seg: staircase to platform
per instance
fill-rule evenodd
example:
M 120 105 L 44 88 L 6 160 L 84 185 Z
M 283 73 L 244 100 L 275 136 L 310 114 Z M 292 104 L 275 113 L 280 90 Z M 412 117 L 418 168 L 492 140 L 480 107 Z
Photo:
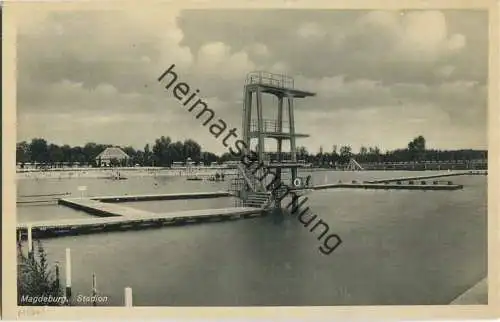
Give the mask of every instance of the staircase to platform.
M 271 192 L 267 191 L 265 186 L 258 180 L 257 175 L 253 173 L 259 167 L 256 164 L 249 167 L 244 166 L 243 164 L 239 164 L 237 168 L 238 169 L 238 173 L 236 177 L 230 180 L 230 184 L 229 191 L 238 199 L 235 199 L 235 206 L 240 207 L 246 207 L 265 208 L 271 204 Z
M 247 194 L 246 200 L 243 201 L 243 206 L 248 207 L 261 208 L 265 208 L 270 204 L 271 200 L 270 201 L 271 194 L 268 192 L 255 192 Z
M 285 195 L 287 195 L 289 191 L 286 186 L 280 186 L 279 188 L 275 189 L 274 193 L 277 199 L 283 199 Z

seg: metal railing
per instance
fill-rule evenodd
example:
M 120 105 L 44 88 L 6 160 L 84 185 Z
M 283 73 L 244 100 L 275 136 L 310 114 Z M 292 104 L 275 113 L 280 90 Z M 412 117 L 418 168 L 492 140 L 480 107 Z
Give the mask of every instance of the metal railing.
M 360 162 L 360 164 L 365 165 L 407 165 L 430 164 L 468 164 L 466 163 L 473 164 L 488 164 L 487 160 L 484 160 L 479 159 L 475 160 L 441 160 L 443 161 L 437 160 L 430 160 L 422 161 L 418 162 L 418 161 L 396 162 Z
M 247 170 L 242 164 L 238 164 L 239 175 L 242 177 L 254 193 L 258 191 L 258 187 L 255 177 L 248 176 Z
M 284 121 L 282 124 L 281 132 L 280 129 L 278 120 L 270 119 L 263 119 L 263 132 L 270 132 L 285 133 L 289 133 L 290 128 L 289 127 L 289 123 Z M 258 120 L 251 120 L 250 125 L 250 131 L 253 132 L 258 132 L 259 130 L 258 124 Z
M 293 89 L 294 87 L 294 82 L 293 78 L 285 75 L 280 74 L 276 74 L 262 71 L 256 71 L 248 73 L 247 75 L 245 84 L 259 84 L 275 86 L 275 87 Z
M 281 157 L 281 162 L 290 162 L 293 160 L 292 157 L 292 153 L 290 152 L 280 152 L 282 153 L 274 152 L 265 152 L 263 156 L 264 160 L 265 161 L 274 162 L 278 162 L 280 155 Z

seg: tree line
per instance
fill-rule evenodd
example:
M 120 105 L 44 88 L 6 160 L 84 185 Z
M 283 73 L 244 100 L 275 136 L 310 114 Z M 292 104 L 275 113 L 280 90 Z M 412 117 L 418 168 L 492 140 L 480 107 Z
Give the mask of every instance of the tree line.
M 340 146 L 340 148 L 336 145 L 333 146 L 331 152 L 325 152 L 321 149 L 316 155 L 309 154 L 305 148 L 301 147 L 297 149 L 299 158 L 306 160 L 306 162 L 321 166 L 347 163 L 352 157 L 359 163 L 379 163 L 402 162 L 446 161 L 456 161 L 461 160 L 465 161 L 472 160 L 487 160 L 487 150 L 476 150 L 470 149 L 450 150 L 426 149 L 426 139 L 422 136 L 418 136 L 410 141 L 405 148 L 392 150 L 382 153 L 378 147 L 370 147 L 362 146 L 358 152 L 354 153 L 349 145 Z
M 301 146 L 297 147 L 297 160 L 302 160 L 315 166 L 324 166 L 342 165 L 348 163 L 352 157 L 359 163 L 411 162 L 434 161 L 476 160 L 487 160 L 487 150 L 481 150 L 464 149 L 460 150 L 448 150 L 426 149 L 426 139 L 422 136 L 418 136 L 408 143 L 406 148 L 392 150 L 382 153 L 378 147 L 370 147 L 362 146 L 357 153 L 353 152 L 352 147 L 348 145 L 339 146 L 335 145 L 332 146 L 331 152 L 325 152 L 321 146 L 319 153 L 309 153 L 305 147 Z M 222 161 L 233 160 L 238 160 L 228 152 L 221 156 Z M 270 153 L 272 159 L 278 158 Z
M 487 159 L 487 150 L 447 150 L 427 149 L 424 136 L 418 136 L 408 143 L 407 147 L 382 153 L 378 147 L 368 147 L 362 146 L 358 152 L 354 153 L 349 145 L 338 146 L 334 144 L 330 152 L 324 152 L 321 147 L 319 153 L 309 153 L 305 147 L 297 147 L 297 159 L 318 166 L 329 166 L 347 163 L 353 157 L 358 163 L 392 162 L 446 161 Z M 146 144 L 142 150 L 129 146 L 119 147 L 130 156 L 129 165 L 152 166 L 171 166 L 173 162 L 183 162 L 189 158 L 196 164 L 203 164 L 208 165 L 214 162 L 221 163 L 238 159 L 228 152 L 219 156 L 212 152 L 202 151 L 201 147 L 196 141 L 189 139 L 182 141 L 174 141 L 169 137 L 162 136 L 156 139 L 152 145 Z M 114 146 L 107 144 L 88 143 L 83 146 L 76 146 L 49 144 L 45 139 L 35 138 L 28 142 L 24 141 L 17 143 L 16 152 L 17 163 L 35 163 L 49 165 L 65 164 L 70 165 L 86 165 L 97 166 L 96 157 L 108 147 Z
M 56 165 L 61 164 L 70 165 L 83 165 L 98 166 L 97 156 L 108 147 L 116 147 L 115 145 L 107 144 L 87 143 L 83 146 L 78 146 L 60 145 L 49 143 L 44 139 L 40 138 L 35 138 L 28 142 L 24 141 L 17 143 L 16 150 L 16 159 L 18 164 L 33 163 L 48 165 Z M 155 140 L 154 144 L 146 144 L 143 149 L 135 149 L 131 146 L 124 146 L 120 147 L 130 158 L 127 165 L 156 166 L 171 166 L 173 162 L 184 162 L 188 158 L 198 164 L 208 164 L 219 161 L 218 156 L 214 153 L 202 151 L 201 146 L 193 140 L 189 139 L 182 141 L 173 142 L 170 137 L 163 136 Z

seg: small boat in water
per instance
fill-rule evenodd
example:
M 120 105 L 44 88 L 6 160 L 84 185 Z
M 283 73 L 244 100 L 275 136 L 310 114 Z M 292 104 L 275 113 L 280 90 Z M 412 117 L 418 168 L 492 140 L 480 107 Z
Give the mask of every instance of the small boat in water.
M 197 176 L 192 176 L 194 177 L 188 177 L 187 180 L 190 181 L 200 181 L 204 180 L 202 178 Z

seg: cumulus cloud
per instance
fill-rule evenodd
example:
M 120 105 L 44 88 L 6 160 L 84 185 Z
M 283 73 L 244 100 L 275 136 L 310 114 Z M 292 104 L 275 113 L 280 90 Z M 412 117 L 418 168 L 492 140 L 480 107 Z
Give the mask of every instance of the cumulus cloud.
M 400 37 L 401 41 L 397 44 L 395 49 L 397 53 L 410 59 L 436 60 L 443 55 L 449 55 L 461 50 L 465 45 L 465 37 L 460 34 L 449 35 L 444 14 L 437 11 L 424 12 L 408 13 L 403 16 L 401 24 L 402 28 Z
M 439 85 L 432 85 L 408 83 L 384 84 L 379 81 L 367 79 L 359 79 L 349 80 L 344 76 L 317 78 L 298 77 L 295 81 L 298 87 L 308 89 L 317 93 L 315 102 L 320 101 L 319 106 L 311 102 L 311 109 L 339 110 L 343 109 L 354 110 L 364 109 L 376 106 L 393 106 L 396 110 L 409 105 L 432 105 L 435 109 L 448 113 L 452 121 L 458 123 L 471 121 L 463 117 L 463 112 L 473 110 L 486 112 L 487 98 L 487 87 L 475 81 L 458 81 L 444 82 Z
M 301 25 L 298 30 L 297 33 L 299 37 L 307 39 L 315 38 L 319 38 L 319 39 L 323 38 L 326 34 L 326 33 L 319 24 L 318 24 L 314 22 L 308 22 Z
M 136 31 L 139 36 L 135 40 L 134 47 L 140 45 L 142 41 L 140 37 L 155 36 L 151 39 L 157 47 L 158 60 L 157 63 L 166 64 L 173 62 L 183 67 L 189 67 L 193 62 L 193 55 L 189 47 L 181 45 L 184 35 L 177 22 L 181 12 L 178 10 L 171 9 L 159 15 L 152 15 L 147 12 L 139 10 L 135 10 L 125 11 L 125 23 Z M 122 37 L 126 39 L 130 37 Z
M 285 62 L 277 62 L 276 63 L 272 65 L 269 69 L 270 72 L 280 74 L 287 74 L 287 71 L 288 73 L 290 69 Z
M 261 43 L 256 43 L 248 47 L 248 51 L 249 51 L 258 56 L 267 56 L 270 54 L 269 50 L 266 45 L 265 45 Z
M 264 70 L 294 76 L 297 87 L 317 92 L 318 96 L 297 102 L 298 129 L 313 136 L 305 141 L 313 149 L 320 145 L 385 141 L 388 148 L 401 147 L 415 133 L 427 133 L 438 146 L 449 147 L 467 145 L 484 146 L 487 97 L 487 26 L 481 13 L 450 13 L 446 11 L 300 11 L 294 10 L 230 11 L 168 11 L 161 15 L 149 15 L 137 11 L 42 13 L 21 22 L 18 38 L 18 103 L 19 139 L 27 139 L 38 135 L 81 143 L 89 140 L 141 145 L 161 135 L 192 137 L 213 151 L 224 152 L 224 148 L 207 137 L 205 129 L 155 79 L 173 63 L 179 79 L 200 90 L 199 96 L 233 126 L 240 126 L 244 77 L 252 70 Z M 55 119 L 61 124 L 48 127 Z M 124 134 L 124 126 L 131 129 Z
M 362 16 L 357 20 L 356 25 L 351 34 L 345 40 L 346 42 L 355 41 L 360 37 L 373 40 L 364 42 L 367 45 L 374 48 L 382 46 L 384 50 L 378 53 L 382 55 L 389 55 L 389 59 L 403 61 L 435 61 L 444 56 L 456 53 L 465 47 L 466 43 L 465 35 L 459 34 L 449 34 L 445 15 L 439 11 L 425 11 L 407 12 L 407 13 L 395 11 L 375 11 Z
M 250 59 L 246 52 L 242 51 L 234 53 L 231 52 L 231 47 L 221 42 L 207 44 L 201 47 L 197 55 L 196 65 L 194 67 L 196 72 L 204 74 L 208 76 L 217 76 L 223 79 L 231 79 L 235 77 L 240 77 L 256 68 L 254 64 Z

